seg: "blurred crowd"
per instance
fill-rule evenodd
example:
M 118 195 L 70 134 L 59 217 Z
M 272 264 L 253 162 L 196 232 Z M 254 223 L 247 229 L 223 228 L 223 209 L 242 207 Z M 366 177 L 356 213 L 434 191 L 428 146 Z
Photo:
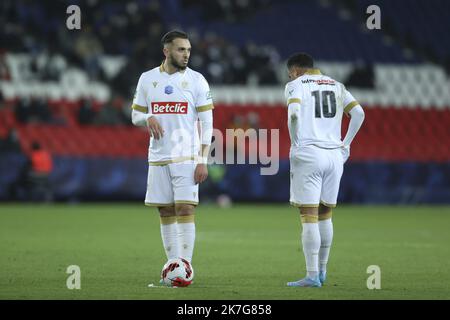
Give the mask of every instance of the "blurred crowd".
M 130 114 L 130 105 L 120 95 L 116 95 L 104 104 L 100 104 L 90 99 L 82 99 L 77 107 L 72 111 L 76 110 L 73 115 L 77 124 L 82 125 L 132 125 Z M 68 117 L 72 116 L 72 114 L 59 113 L 50 107 L 48 102 L 43 98 L 19 98 L 15 104 L 14 111 L 14 116 L 17 123 L 24 124 L 47 124 L 66 125 L 69 121 Z
M 27 52 L 33 56 L 30 76 L 45 81 L 58 81 L 63 70 L 70 66 L 75 66 L 85 70 L 91 80 L 98 80 L 107 83 L 115 93 L 127 97 L 133 94 L 140 73 L 159 65 L 163 59 L 160 44 L 161 36 L 176 25 L 177 17 L 167 13 L 169 7 L 177 7 L 175 11 L 182 15 L 189 11 L 196 11 L 198 19 L 232 23 L 237 23 L 245 21 L 263 10 L 269 10 L 273 0 L 221 0 L 217 1 L 201 0 L 111 0 L 107 1 L 95 0 L 60 1 L 4 0 L 0 2 L 0 77 L 5 80 L 9 77 L 1 58 L 5 52 Z M 282 59 L 276 47 L 248 42 L 242 45 L 237 45 L 210 30 L 199 30 L 194 27 L 186 31 L 190 34 L 192 45 L 191 67 L 203 73 L 211 84 L 263 85 L 280 84 L 283 80 L 278 72 Z M 411 34 L 397 34 L 388 16 L 383 16 L 383 32 L 416 53 L 423 49 L 416 42 Z M 102 68 L 101 60 L 104 55 L 121 56 L 126 57 L 126 63 L 118 73 L 109 74 Z M 81 7 L 81 30 L 69 31 L 66 27 L 67 7 L 73 3 Z M 370 82 L 370 70 L 359 69 L 350 81 L 353 85 L 367 87 Z M 332 3 L 337 7 L 344 8 L 355 16 L 360 8 L 356 0 L 337 0 Z M 433 61 L 431 47 L 423 54 Z M 444 66 L 450 71 L 450 57 Z
M 133 93 L 139 75 L 144 71 L 159 65 L 163 59 L 160 43 L 161 36 L 168 31 L 168 21 L 163 21 L 161 13 L 161 3 L 157 1 L 140 1 L 134 0 L 118 1 L 81 0 L 74 3 L 80 5 L 82 16 L 82 27 L 80 31 L 70 31 L 66 28 L 67 6 L 71 4 L 66 1 L 53 1 L 5 0 L 0 3 L 1 10 L 0 21 L 3 27 L 0 33 L 1 49 L 11 52 L 27 52 L 32 55 L 32 75 L 41 80 L 58 80 L 67 65 L 81 68 L 87 72 L 89 79 L 103 81 L 109 84 L 115 93 L 127 96 Z M 203 73 L 212 84 L 279 84 L 276 71 L 281 59 L 275 48 L 248 43 L 242 48 L 211 32 L 205 33 L 189 29 L 192 45 L 191 67 Z M 183 7 L 199 6 L 212 18 L 221 18 L 226 20 L 241 19 L 255 10 L 267 6 L 268 1 L 245 1 L 180 1 Z M 103 55 L 120 55 L 126 57 L 126 63 L 120 72 L 109 78 L 102 68 L 100 61 Z
M 201 0 L 181 0 L 181 4 L 184 9 L 194 7 L 201 11 L 202 18 L 206 20 L 223 20 L 231 23 L 244 21 L 253 15 L 258 10 L 267 8 L 270 6 L 271 0 L 223 0 L 219 1 Z
M 90 97 L 81 101 L 75 115 L 77 123 L 81 125 L 131 125 L 129 105 L 140 74 L 144 71 L 159 65 L 163 59 L 160 43 L 161 36 L 172 27 L 171 21 L 160 13 L 167 9 L 166 2 L 151 0 L 102 1 L 98 0 L 58 1 L 5 0 L 0 3 L 0 22 L 3 27 L 0 31 L 0 79 L 11 80 L 11 75 L 5 62 L 5 53 L 28 53 L 31 57 L 30 68 L 20 70 L 20 76 L 25 80 L 58 82 L 67 69 L 74 67 L 84 70 L 89 80 L 106 83 L 111 89 L 112 97 L 100 107 Z M 280 85 L 286 78 L 280 79 L 279 69 L 283 62 L 278 50 L 270 45 L 260 45 L 250 42 L 240 46 L 210 31 L 200 31 L 192 27 L 188 31 L 192 45 L 190 67 L 204 74 L 211 85 Z M 197 0 L 175 0 L 168 3 L 176 3 L 178 11 L 197 10 L 203 19 L 212 19 L 231 23 L 243 21 L 260 10 L 268 10 L 271 0 L 223 0 L 219 1 Z M 54 111 L 45 99 L 37 97 L 18 98 L 14 110 L 16 121 L 23 124 L 30 123 L 67 124 L 68 118 Z M 346 84 L 354 86 L 373 87 L 373 66 L 358 66 L 350 76 Z M 81 7 L 81 30 L 69 31 L 66 27 L 66 9 L 72 3 Z M 124 65 L 115 73 L 107 73 L 101 63 L 104 56 L 125 56 Z

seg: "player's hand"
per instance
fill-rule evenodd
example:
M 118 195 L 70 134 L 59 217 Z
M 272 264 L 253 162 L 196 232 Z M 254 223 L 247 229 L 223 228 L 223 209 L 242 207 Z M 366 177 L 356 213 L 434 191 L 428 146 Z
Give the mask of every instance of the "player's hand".
M 157 141 L 158 140 L 161 138 L 162 138 L 164 131 L 159 123 L 154 116 L 147 118 L 147 125 L 150 136 L 154 137 Z
M 208 171 L 207 166 L 208 165 L 199 163 L 200 164 L 197 164 L 194 174 L 194 180 L 196 184 L 198 184 L 204 182 L 208 176 Z
M 348 159 L 350 155 L 350 146 L 343 146 L 341 149 L 341 151 L 343 159 L 343 163 L 345 163 Z

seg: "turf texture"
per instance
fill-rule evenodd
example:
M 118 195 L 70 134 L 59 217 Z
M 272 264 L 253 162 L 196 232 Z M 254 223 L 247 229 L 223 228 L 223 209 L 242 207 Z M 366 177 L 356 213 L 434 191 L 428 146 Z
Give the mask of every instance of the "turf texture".
M 334 210 L 334 241 L 329 262 L 327 284 L 321 288 L 286 288 L 286 282 L 302 278 L 305 272 L 304 259 L 300 244 L 300 222 L 298 210 L 286 205 L 240 204 L 227 209 L 209 205 L 200 205 L 196 213 L 197 234 L 193 262 L 195 274 L 194 284 L 187 288 L 168 288 L 159 286 L 159 277 L 165 258 L 160 236 L 158 215 L 154 209 L 138 204 L 89 204 L 67 205 L 0 204 L 0 299 L 191 299 L 305 300 L 310 299 L 450 299 L 450 206 L 340 206 Z M 69 290 L 66 285 L 69 265 L 78 265 L 81 271 L 81 290 Z M 367 285 L 367 268 L 372 265 L 380 266 L 381 273 L 381 289 L 368 290 Z

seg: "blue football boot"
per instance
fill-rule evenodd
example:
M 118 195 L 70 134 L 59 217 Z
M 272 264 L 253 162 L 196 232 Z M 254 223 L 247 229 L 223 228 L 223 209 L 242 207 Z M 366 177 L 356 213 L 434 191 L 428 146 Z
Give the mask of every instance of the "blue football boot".
M 325 283 L 326 279 L 327 276 L 326 271 L 320 271 L 319 274 L 319 279 L 322 285 Z
M 320 281 L 318 276 L 314 278 L 306 277 L 300 280 L 293 282 L 289 282 L 288 281 L 287 286 L 292 287 L 320 287 L 322 286 L 321 281 Z

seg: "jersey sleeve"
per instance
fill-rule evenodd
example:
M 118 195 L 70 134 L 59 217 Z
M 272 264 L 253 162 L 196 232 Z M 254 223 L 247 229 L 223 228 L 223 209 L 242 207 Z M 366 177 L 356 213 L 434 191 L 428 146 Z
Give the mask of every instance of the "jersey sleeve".
M 286 84 L 285 91 L 285 97 L 287 105 L 288 106 L 290 105 L 288 104 L 296 103 L 300 104 L 301 102 L 302 97 L 300 89 L 292 82 L 290 82 Z
M 141 75 L 139 79 L 134 97 L 133 102 L 132 109 L 144 113 L 148 113 L 148 106 L 146 100 L 146 95 L 145 90 L 143 84 L 143 75 Z
M 343 99 L 344 112 L 348 115 L 351 109 L 360 104 L 344 86 Z
M 214 108 L 211 91 L 210 90 L 209 85 L 205 78 L 201 75 L 199 76 L 198 82 L 196 98 L 195 103 L 195 107 L 197 111 L 198 112 L 202 112 L 214 109 Z

